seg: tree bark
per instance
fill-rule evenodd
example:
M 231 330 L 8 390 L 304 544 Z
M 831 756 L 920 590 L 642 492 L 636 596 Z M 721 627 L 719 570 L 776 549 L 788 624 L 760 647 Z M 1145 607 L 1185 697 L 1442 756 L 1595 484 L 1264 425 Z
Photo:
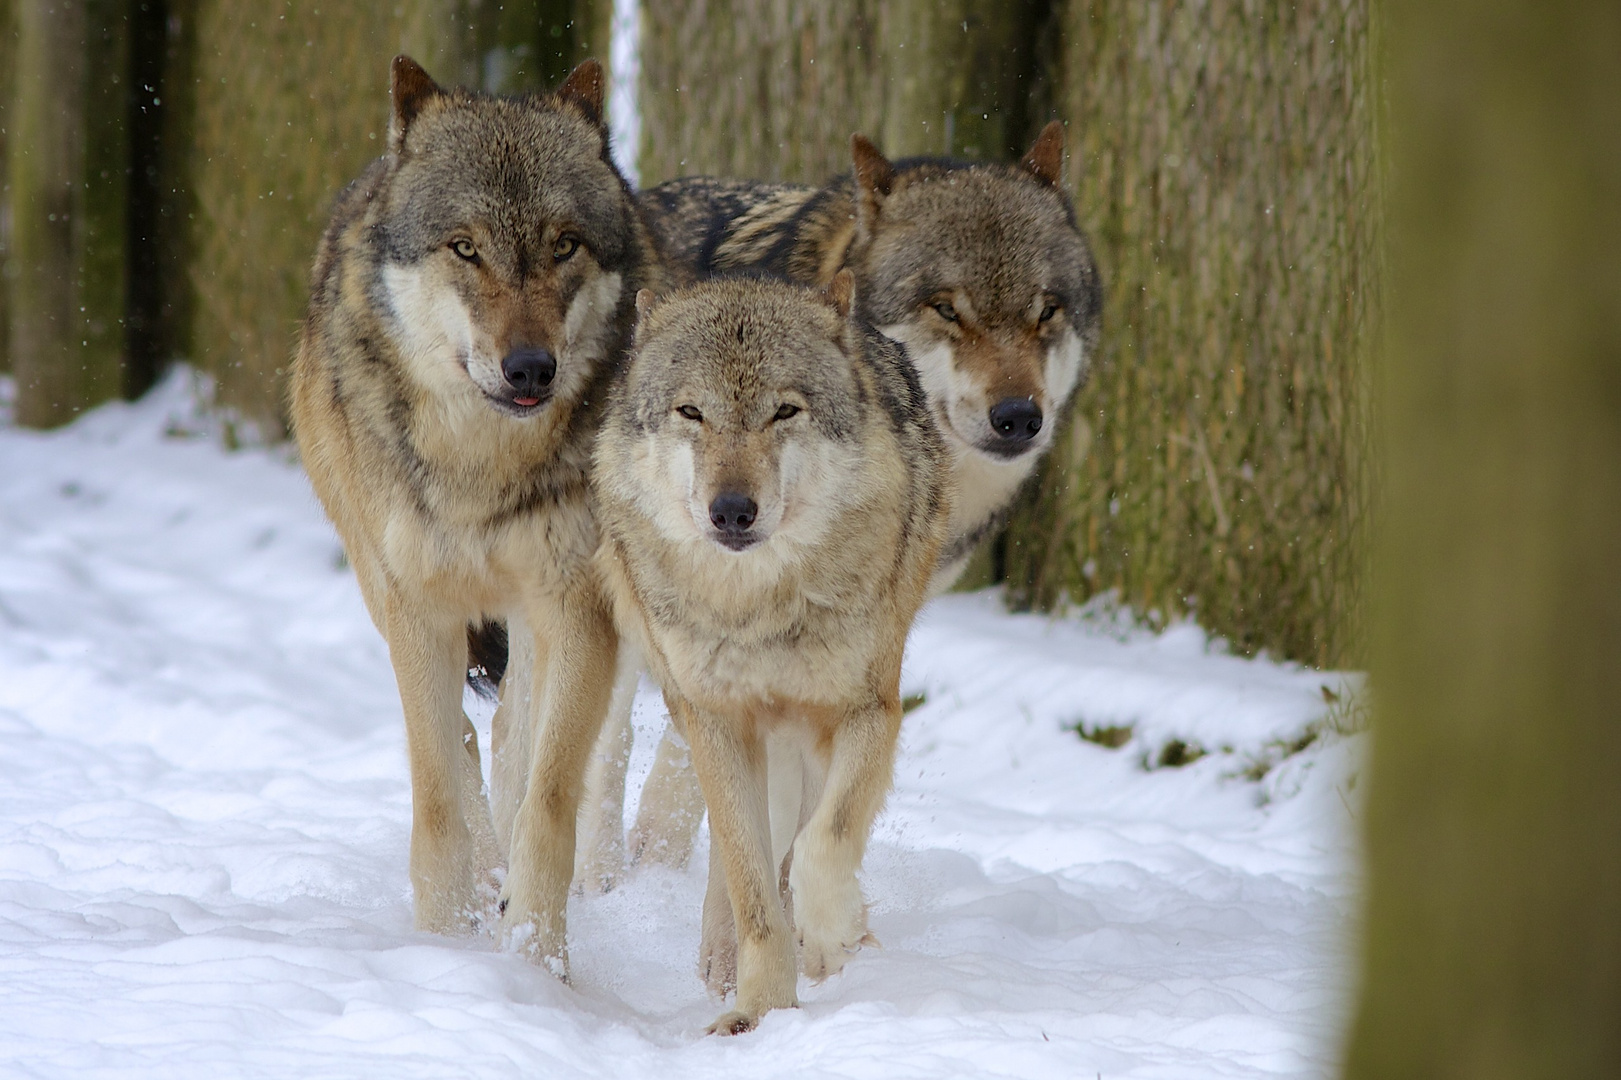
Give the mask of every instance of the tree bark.
M 1621 560 L 1621 98 L 1621 13 L 1612 4 L 1414 1 L 1389 4 L 1394 259 L 1393 334 L 1382 376 L 1386 511 L 1378 550 L 1374 669 L 1378 708 L 1366 828 L 1368 888 L 1362 986 L 1347 1068 L 1348 1077 L 1592 1078 L 1621 1076 L 1621 787 L 1614 770 L 1621 757 Z
M 18 0 L 14 100 L 8 141 L 11 233 L 9 267 L 12 369 L 17 383 L 16 419 L 25 426 L 48 427 L 68 421 L 86 407 L 115 396 L 124 389 L 124 322 L 127 190 L 125 107 L 128 84 L 129 21 L 126 0 Z
M 577 58 L 596 6 L 582 1 L 495 5 L 456 0 L 418 0 L 382 6 L 287 0 L 268 6 L 247 0 L 191 0 L 196 10 L 196 147 L 192 177 L 196 203 L 192 263 L 196 310 L 191 336 L 197 360 L 216 378 L 218 399 L 247 437 L 274 438 L 284 433 L 283 379 L 307 296 L 308 268 L 334 196 L 385 148 L 389 115 L 388 65 L 395 53 L 410 53 L 442 83 L 509 92 L 551 84 Z
M 0 373 L 8 373 L 10 369 L 10 324 L 9 315 L 10 289 L 11 211 L 9 161 L 10 126 L 12 122 L 12 102 L 15 91 L 15 32 L 13 0 L 0 0 Z
M 1070 124 L 1070 176 L 1080 221 L 1091 234 L 1108 293 L 1103 341 L 1090 382 L 1005 541 L 1004 566 L 1014 604 L 1045 607 L 1111 590 L 1153 619 L 1189 613 L 1244 652 L 1260 649 L 1322 666 L 1357 662 L 1364 519 L 1368 500 L 1367 365 L 1377 293 L 1379 200 L 1374 176 L 1370 25 L 1366 0 L 1196 5 L 1074 0 L 1064 8 L 1061 101 Z
M 838 5 L 793 4 L 782 0 L 679 0 L 643 6 L 641 172 L 648 185 L 683 175 L 710 174 L 817 183 L 850 169 L 849 138 L 855 131 L 870 135 L 888 155 L 947 154 L 971 159 L 1007 157 L 1031 134 L 1031 90 L 1036 84 L 1036 27 L 1047 5 L 1029 0 L 998 4 L 983 0 L 860 0 Z

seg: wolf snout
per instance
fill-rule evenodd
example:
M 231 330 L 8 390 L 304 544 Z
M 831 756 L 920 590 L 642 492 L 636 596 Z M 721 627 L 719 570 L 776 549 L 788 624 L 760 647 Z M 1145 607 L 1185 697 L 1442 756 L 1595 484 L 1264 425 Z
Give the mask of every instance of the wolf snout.
M 757 504 L 752 498 L 737 492 L 723 492 L 712 501 L 709 508 L 710 521 L 719 534 L 718 540 L 724 545 L 735 550 L 740 550 L 753 544 L 758 538 L 749 534 L 758 514 Z
M 503 376 L 513 392 L 515 404 L 526 406 L 538 404 L 540 398 L 555 376 L 556 362 L 552 354 L 544 348 L 524 347 L 512 350 L 503 360 L 501 365 Z
M 1031 397 L 1003 399 L 989 409 L 989 420 L 992 428 L 1008 453 L 1020 453 L 1026 448 L 1021 444 L 1027 444 L 1039 434 L 1043 421 L 1042 411 Z

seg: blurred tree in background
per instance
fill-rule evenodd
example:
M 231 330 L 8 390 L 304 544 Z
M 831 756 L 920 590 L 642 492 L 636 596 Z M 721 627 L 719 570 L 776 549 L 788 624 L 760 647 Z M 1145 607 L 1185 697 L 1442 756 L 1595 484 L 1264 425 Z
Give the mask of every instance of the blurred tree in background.
M 15 25 L 13 17 L 14 0 L 0 0 L 0 373 L 10 372 L 10 341 L 9 308 L 10 302 L 9 265 L 11 205 L 8 146 L 9 140 L 9 111 L 14 91 L 15 51 Z
M 1007 533 L 984 552 L 974 584 L 1005 579 L 1015 605 L 1044 607 L 1110 590 L 1159 619 L 1187 612 L 1237 644 L 1320 664 L 1356 663 L 1367 494 L 1367 364 L 1379 269 L 1368 0 L 1197 5 L 1169 0 L 853 0 L 836 6 L 773 0 L 672 0 L 642 7 L 641 174 L 648 184 L 695 172 L 819 182 L 847 169 L 850 133 L 871 133 L 890 155 L 946 154 L 969 159 L 1010 159 L 1052 115 L 1070 124 L 1070 182 L 1109 288 L 1104 337 L 1092 380 Z M 408 51 L 442 81 L 504 92 L 552 84 L 585 54 L 607 59 L 611 0 L 410 0 L 395 4 L 323 4 L 308 0 L 3 0 L 20 35 L 5 123 L 12 181 L 9 298 L 21 420 L 44 426 L 109 395 L 138 392 L 172 355 L 214 374 L 227 412 L 272 438 L 281 432 L 281 383 L 305 300 L 309 262 L 333 196 L 385 145 L 388 59 Z M 80 210 L 52 222 L 44 192 L 70 192 Z
M 1102 348 L 1071 422 L 1003 543 L 1001 565 L 1014 603 L 1043 607 L 1113 588 L 1142 612 L 1190 613 L 1244 651 L 1261 648 L 1318 665 L 1357 664 L 1365 522 L 1370 488 L 1367 366 L 1377 317 L 1379 198 L 1374 170 L 1373 52 L 1367 0 L 1311 0 L 1224 4 L 1080 0 L 1063 6 L 1059 99 L 1072 138 L 1070 172 L 1079 220 L 1091 234 L 1108 291 Z
M 6 115 L 9 226 L 7 272 L 11 367 L 18 386 L 16 409 L 19 422 L 40 426 L 66 421 L 85 407 L 124 391 L 128 380 L 124 362 L 128 169 L 127 105 L 130 25 L 128 5 L 120 0 L 13 0 L 11 89 Z
M 642 177 L 648 186 L 684 175 L 711 174 L 818 183 L 849 169 L 849 135 L 858 131 L 873 137 L 890 157 L 935 154 L 997 159 L 1010 156 L 1031 133 L 1032 92 L 1040 85 L 1034 51 L 1045 5 L 1028 0 L 999 3 L 976 0 L 859 0 L 844 4 L 798 4 L 780 0 L 675 0 L 644 9 L 641 105 L 643 114 Z
M 1353 1078 L 1461 1077 L 1563 1080 L 1621 1077 L 1621 785 L 1615 778 L 1621 735 L 1621 325 L 1621 8 L 1562 0 L 1406 0 L 1389 4 L 1393 269 L 1391 343 L 1380 381 L 1385 458 L 1373 661 L 1378 697 L 1366 829 L 1368 887 L 1362 989 L 1346 1074 Z

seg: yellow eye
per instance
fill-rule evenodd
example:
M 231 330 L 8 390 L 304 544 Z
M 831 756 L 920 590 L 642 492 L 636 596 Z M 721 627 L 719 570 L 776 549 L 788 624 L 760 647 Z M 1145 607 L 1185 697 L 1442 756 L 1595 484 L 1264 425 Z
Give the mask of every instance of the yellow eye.
M 774 420 L 781 421 L 789 419 L 802 411 L 799 407 L 789 403 L 785 403 L 779 407 L 774 416 Z
M 473 261 L 477 259 L 478 255 L 477 249 L 471 240 L 464 238 L 459 238 L 451 242 L 451 249 L 461 258 L 468 261 Z
M 566 234 L 559 237 L 554 245 L 554 260 L 558 262 L 565 261 L 573 255 L 580 245 L 580 241 L 575 237 Z
M 958 314 L 953 304 L 948 301 L 941 301 L 933 304 L 934 310 L 945 320 L 951 322 L 957 322 L 959 318 Z
M 677 408 L 677 412 L 685 418 L 695 421 L 702 421 L 702 414 L 695 406 L 689 405 L 684 405 Z

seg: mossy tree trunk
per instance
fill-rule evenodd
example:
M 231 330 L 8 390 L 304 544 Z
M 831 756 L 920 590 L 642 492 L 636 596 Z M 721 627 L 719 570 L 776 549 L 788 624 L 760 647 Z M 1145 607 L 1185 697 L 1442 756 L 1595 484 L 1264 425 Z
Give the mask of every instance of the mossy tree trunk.
M 1005 569 L 1014 603 L 1044 606 L 1114 588 L 1140 611 L 1167 617 L 1189 612 L 1244 651 L 1261 648 L 1314 664 L 1355 663 L 1368 478 L 1366 369 L 1377 290 L 1379 202 L 1374 176 L 1370 22 L 1368 0 L 1270 0 L 1244 5 L 1075 0 L 1064 7 L 1061 100 L 1071 131 L 1069 174 L 1080 220 L 1090 232 L 1108 290 L 1103 339 L 1092 379 L 1006 540 Z
M 1350 1078 L 1464 1077 L 1566 1080 L 1621 1076 L 1621 723 L 1621 316 L 1621 9 L 1575 1 L 1407 0 L 1389 4 L 1393 272 L 1391 346 L 1382 370 L 1385 506 L 1377 557 L 1373 674 L 1378 696 L 1366 831 L 1368 895 L 1361 995 L 1346 1071 Z
M 1046 4 L 1023 0 L 1010 4 L 976 0 L 855 0 L 847 4 L 793 4 L 777 0 L 680 0 L 643 6 L 641 107 L 643 116 L 642 175 L 648 185 L 683 175 L 715 174 L 817 183 L 850 168 L 849 139 L 854 131 L 869 134 L 892 156 L 948 153 L 962 157 L 1000 158 L 1012 152 L 1029 135 L 1036 76 L 1037 28 Z
M 125 391 L 124 335 L 127 223 L 127 133 L 125 125 L 128 89 L 129 1 L 123 0 L 15 0 L 15 85 L 8 121 L 10 244 L 8 276 L 11 362 L 17 385 L 16 418 L 22 424 L 44 428 L 65 422 L 85 408 Z
M 193 0 L 196 20 L 196 142 L 192 183 L 196 205 L 192 263 L 195 310 L 192 341 L 197 361 L 217 378 L 219 401 L 266 438 L 283 433 L 283 381 L 307 295 L 309 264 L 335 194 L 387 146 L 389 60 L 400 51 L 414 56 L 441 82 L 509 92 L 553 82 L 581 54 L 581 30 L 592 24 L 594 5 L 583 3 L 474 4 L 466 0 L 418 0 L 383 6 L 287 0 L 267 5 L 246 0 Z
M 0 0 L 0 374 L 10 371 L 9 289 L 10 276 L 9 267 L 11 205 L 8 161 L 9 129 L 12 114 L 11 105 L 15 89 L 15 32 L 13 0 Z

